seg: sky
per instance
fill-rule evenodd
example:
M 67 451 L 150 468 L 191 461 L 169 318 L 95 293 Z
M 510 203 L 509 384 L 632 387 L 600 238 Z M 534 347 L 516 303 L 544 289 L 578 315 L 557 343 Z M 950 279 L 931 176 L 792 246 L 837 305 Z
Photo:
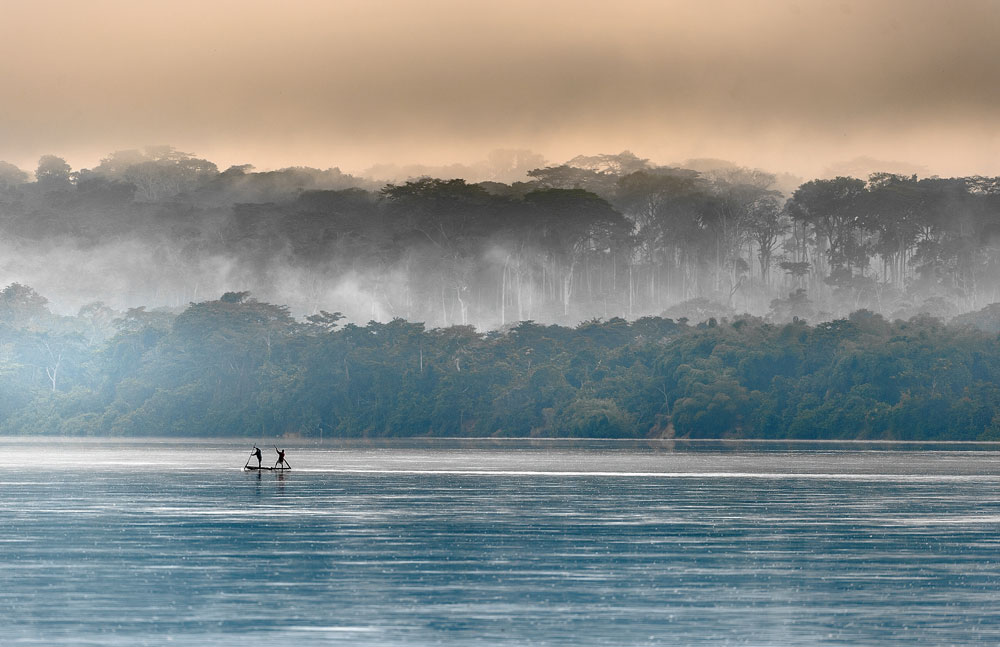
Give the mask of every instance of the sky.
M 32 171 L 42 154 L 60 154 L 75 168 L 92 167 L 111 151 L 166 143 L 226 166 L 249 163 L 261 169 L 303 165 L 359 172 L 377 163 L 434 164 L 477 161 L 496 148 L 528 148 L 557 163 L 579 154 L 615 153 L 626 149 L 663 164 L 705 156 L 814 178 L 838 162 L 862 156 L 909 164 L 939 175 L 1000 174 L 1000 2 L 903 0 L 829 1 L 783 0 L 609 1 L 307 0 L 0 1 L 0 158 Z

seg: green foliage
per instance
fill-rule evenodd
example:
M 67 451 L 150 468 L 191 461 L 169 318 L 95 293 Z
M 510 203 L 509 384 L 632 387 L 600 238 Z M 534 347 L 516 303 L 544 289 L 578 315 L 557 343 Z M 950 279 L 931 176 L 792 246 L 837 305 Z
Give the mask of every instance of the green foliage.
M 582 438 L 621 438 L 634 436 L 636 430 L 633 417 L 622 411 L 614 400 L 609 398 L 577 398 L 564 407 L 557 418 L 552 430 L 556 436 Z
M 758 318 L 718 319 L 694 327 L 659 318 L 591 320 L 572 328 L 523 322 L 504 332 L 479 333 L 469 325 L 432 329 L 402 320 L 340 327 L 341 314 L 323 311 L 297 323 L 284 307 L 258 301 L 245 292 L 226 293 L 218 300 L 192 304 L 177 316 L 134 309 L 115 321 L 118 333 L 109 338 L 79 334 L 105 309 L 97 305 L 83 309 L 78 319 L 54 319 L 31 289 L 14 285 L 6 291 L 11 313 L 0 325 L 0 431 L 7 433 L 143 436 L 232 436 L 274 434 L 313 436 L 538 436 L 626 438 L 665 434 L 695 438 L 853 438 L 923 440 L 986 440 L 1000 437 L 1000 338 L 967 325 L 950 326 L 926 315 L 892 322 L 863 309 L 846 318 L 811 326 L 802 320 L 778 326 Z

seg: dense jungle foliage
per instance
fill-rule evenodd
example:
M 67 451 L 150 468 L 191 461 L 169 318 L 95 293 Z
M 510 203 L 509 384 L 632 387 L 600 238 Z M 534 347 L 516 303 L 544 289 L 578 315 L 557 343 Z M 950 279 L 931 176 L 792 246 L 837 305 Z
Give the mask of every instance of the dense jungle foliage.
M 135 308 L 120 316 L 97 304 L 72 318 L 50 315 L 44 298 L 28 287 L 14 283 L 0 292 L 0 429 L 3 433 L 138 436 L 277 436 L 326 437 L 472 436 L 825 438 L 1000 440 L 1000 342 L 995 331 L 1000 316 L 988 308 L 959 323 L 947 324 L 926 315 L 892 322 L 865 309 L 828 323 L 772 323 L 750 316 L 696 323 L 657 317 L 593 320 L 571 327 L 522 322 L 483 334 L 466 325 L 432 329 L 399 319 L 362 326 L 343 323 L 341 314 L 324 312 L 296 321 L 285 307 L 258 301 L 245 292 L 224 294 L 220 299 L 194 303 L 178 313 Z

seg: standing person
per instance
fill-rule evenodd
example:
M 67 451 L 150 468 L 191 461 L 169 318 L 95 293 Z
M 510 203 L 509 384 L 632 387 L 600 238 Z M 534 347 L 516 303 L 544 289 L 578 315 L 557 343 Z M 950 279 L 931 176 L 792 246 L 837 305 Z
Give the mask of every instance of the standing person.
M 279 465 L 283 465 L 290 469 L 290 466 L 285 459 L 285 452 L 282 450 L 280 450 L 275 446 L 276 451 L 278 456 L 278 458 L 274 466 L 276 469 Z
M 261 450 L 254 444 L 254 449 L 251 455 L 257 459 L 258 463 L 258 470 L 261 470 L 261 465 L 262 457 Z

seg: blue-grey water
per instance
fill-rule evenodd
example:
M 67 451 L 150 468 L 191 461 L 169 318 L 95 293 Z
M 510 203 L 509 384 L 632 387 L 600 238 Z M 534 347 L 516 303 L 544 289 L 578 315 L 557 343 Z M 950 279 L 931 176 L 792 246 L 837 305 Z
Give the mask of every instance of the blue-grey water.
M 898 446 L 719 443 L 419 442 L 390 444 L 291 444 L 289 473 L 240 471 L 251 447 L 246 443 L 0 440 L 0 480 L 0 645 L 265 645 L 281 640 L 294 645 L 1000 645 L 1000 453 L 997 446 Z M 276 456 L 268 446 L 264 464 Z

